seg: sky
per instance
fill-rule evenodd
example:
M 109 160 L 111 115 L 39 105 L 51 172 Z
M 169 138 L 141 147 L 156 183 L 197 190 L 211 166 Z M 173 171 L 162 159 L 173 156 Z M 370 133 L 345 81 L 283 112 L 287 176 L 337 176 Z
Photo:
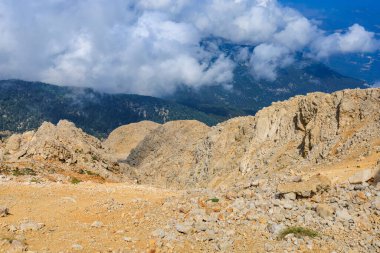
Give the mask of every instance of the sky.
M 214 37 L 223 39 L 243 46 L 235 58 L 248 63 L 252 74 L 257 79 L 275 80 L 279 69 L 294 63 L 296 55 L 300 53 L 313 59 L 329 63 L 338 69 L 346 64 L 345 57 L 377 55 L 380 49 L 380 42 L 378 34 L 380 28 L 376 20 L 368 20 L 369 14 L 377 13 L 379 6 L 375 1 L 361 0 L 359 5 L 354 0 L 350 1 L 250 0 L 58 0 L 1 0 L 0 8 L 0 79 L 20 79 L 83 87 L 90 87 L 107 92 L 119 92 L 158 96 L 172 93 L 180 84 L 195 88 L 207 85 L 223 85 L 228 87 L 233 79 L 233 71 L 237 63 L 219 49 L 216 41 L 206 40 Z

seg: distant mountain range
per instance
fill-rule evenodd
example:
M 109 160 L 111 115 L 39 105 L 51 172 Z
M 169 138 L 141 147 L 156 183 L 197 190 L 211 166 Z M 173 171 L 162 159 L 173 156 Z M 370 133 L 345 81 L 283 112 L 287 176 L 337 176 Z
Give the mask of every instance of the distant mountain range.
M 332 70 L 320 63 L 304 60 L 279 71 L 277 80 L 272 82 L 255 80 L 249 72 L 249 67 L 241 63 L 235 70 L 233 89 L 227 90 L 221 86 L 205 86 L 197 90 L 186 87 L 181 87 L 172 95 L 161 98 L 124 94 L 109 94 L 98 92 L 92 89 L 57 86 L 38 82 L 30 82 L 18 80 L 6 80 L 0 81 L 0 131 L 21 132 L 37 128 L 44 121 L 56 123 L 61 119 L 68 119 L 87 132 L 100 137 L 105 136 L 116 127 L 130 123 L 145 120 L 149 120 L 161 123 L 172 120 L 187 119 L 195 119 L 207 124 L 212 125 L 232 117 L 246 115 L 253 115 L 260 109 L 275 101 L 288 99 L 293 96 L 316 91 L 331 92 L 347 88 L 365 88 L 365 82 L 344 76 Z
M 172 102 L 157 98 L 137 95 L 119 94 L 107 94 L 98 92 L 91 89 L 85 88 L 64 87 L 46 84 L 38 82 L 29 82 L 18 80 L 5 80 L 0 82 L 0 131 L 8 130 L 14 132 L 21 132 L 39 127 L 43 121 L 48 121 L 56 124 L 60 119 L 68 119 L 87 132 L 97 136 L 104 136 L 117 127 L 121 125 L 144 120 L 149 120 L 161 123 L 171 120 L 186 119 L 196 119 L 211 125 L 215 124 L 221 120 L 216 117 L 210 116 L 200 111 Z
M 342 75 L 329 68 L 324 64 L 307 60 L 303 60 L 299 62 L 281 70 L 279 70 L 277 79 L 274 81 L 256 80 L 250 73 L 249 66 L 240 63 L 235 70 L 233 83 L 233 87 L 230 91 L 220 86 L 206 86 L 202 87 L 198 90 L 186 87 L 180 88 L 173 94 L 164 98 L 190 107 L 204 112 L 217 117 L 228 118 L 236 116 L 255 114 L 259 110 L 264 107 L 269 106 L 272 102 L 285 100 L 296 95 L 303 95 L 312 92 L 319 91 L 329 93 L 339 90 L 350 88 L 366 88 L 365 82 Z

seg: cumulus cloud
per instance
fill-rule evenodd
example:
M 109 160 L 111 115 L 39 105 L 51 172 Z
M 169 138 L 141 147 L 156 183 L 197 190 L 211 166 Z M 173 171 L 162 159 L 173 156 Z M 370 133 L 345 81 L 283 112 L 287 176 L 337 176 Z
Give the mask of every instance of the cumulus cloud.
M 311 45 L 313 50 L 318 58 L 325 58 L 330 56 L 334 54 L 346 53 L 367 52 L 374 52 L 380 48 L 380 41 L 375 39 L 375 33 L 366 31 L 365 28 L 357 24 L 352 25 L 354 26 L 349 27 L 348 31 L 341 33 L 336 32 L 336 33 L 326 36 L 321 36 Z
M 275 0 L 116 0 L 111 2 L 104 0 L 43 0 L 39 1 L 19 0 L 2 0 L 0 4 L 0 78 L 19 78 L 67 85 L 86 86 L 109 92 L 122 92 L 154 95 L 171 94 L 180 84 L 196 88 L 206 85 L 222 85 L 227 86 L 233 81 L 233 73 L 236 63 L 214 43 L 204 43 L 208 38 L 218 38 L 253 48 L 242 47 L 234 58 L 247 63 L 251 68 L 253 77 L 274 80 L 278 68 L 285 67 L 294 62 L 294 55 L 300 52 L 319 59 L 336 54 L 363 52 L 371 52 L 379 49 L 380 45 L 374 33 L 366 31 L 362 26 L 355 24 L 346 31 L 328 34 L 311 21 L 295 10 L 282 5 Z

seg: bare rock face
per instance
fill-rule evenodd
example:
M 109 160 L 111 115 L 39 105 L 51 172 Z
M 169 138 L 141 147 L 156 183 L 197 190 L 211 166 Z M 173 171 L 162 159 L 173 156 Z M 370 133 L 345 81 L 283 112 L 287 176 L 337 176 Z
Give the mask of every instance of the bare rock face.
M 155 122 L 147 121 L 141 121 L 143 122 L 133 123 L 119 127 L 111 132 L 107 139 L 103 142 L 103 146 L 109 151 L 107 151 L 113 159 L 118 160 L 125 160 L 128 156 L 133 148 L 134 148 L 150 133 L 155 129 L 161 125 Z
M 135 168 L 140 181 L 149 183 L 172 182 L 176 181 L 180 185 L 188 187 L 192 185 L 214 187 L 227 182 L 236 182 L 244 178 L 269 172 L 270 173 L 292 169 L 301 170 L 309 170 L 316 166 L 336 165 L 344 161 L 350 161 L 347 166 L 349 170 L 341 175 L 346 180 L 356 172 L 365 169 L 357 165 L 356 161 L 367 159 L 366 166 L 372 168 L 376 162 L 373 157 L 380 158 L 380 153 L 375 150 L 380 144 L 380 89 L 344 90 L 332 94 L 314 93 L 303 96 L 297 96 L 287 101 L 274 103 L 270 106 L 260 111 L 253 117 L 240 117 L 229 120 L 211 128 L 203 127 L 199 130 L 194 126 L 201 123 L 171 122 L 160 127 L 151 132 L 131 153 L 127 160 L 129 164 Z M 179 179 L 185 172 L 187 179 Z
M 144 138 L 135 149 L 133 149 L 128 157 L 127 162 L 130 166 L 134 167 L 139 181 L 143 183 L 150 183 L 162 186 L 167 186 L 182 187 L 188 183 L 188 180 L 192 178 L 190 174 L 191 168 L 195 166 L 196 162 L 195 153 L 195 149 L 197 144 L 205 135 L 209 131 L 209 127 L 204 124 L 197 121 L 190 120 L 188 121 L 175 121 L 169 122 L 159 127 L 154 130 Z
M 29 162 L 50 165 L 54 165 L 63 170 L 77 170 L 88 171 L 106 178 L 112 178 L 118 181 L 124 177 L 121 175 L 115 177 L 115 173 L 121 172 L 118 164 L 111 162 L 106 158 L 100 141 L 96 138 L 85 133 L 80 129 L 75 127 L 74 123 L 64 120 L 60 120 L 56 126 L 45 121 L 36 132 L 27 132 L 21 135 L 19 134 L 13 135 L 6 141 L 5 150 L 8 154 L 4 158 L 11 163 Z
M 266 170 L 273 171 L 280 170 L 284 168 L 298 168 L 311 166 L 324 163 L 338 163 L 342 159 L 358 158 L 364 154 L 370 154 L 372 150 L 380 140 L 380 89 L 367 89 L 365 90 L 345 90 L 331 94 L 313 93 L 306 96 L 298 96 L 287 101 L 276 103 L 258 112 L 255 117 L 236 118 L 220 124 L 212 129 L 197 148 L 198 163 L 195 168 L 195 175 L 199 175 L 199 182 L 203 182 L 220 175 L 231 175 L 238 176 L 237 171 L 244 174 Z

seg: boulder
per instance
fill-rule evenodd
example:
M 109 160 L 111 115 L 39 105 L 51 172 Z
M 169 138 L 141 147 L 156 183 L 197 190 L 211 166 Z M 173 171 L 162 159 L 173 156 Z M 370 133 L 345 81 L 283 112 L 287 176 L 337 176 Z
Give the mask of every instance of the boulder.
M 281 195 L 285 195 L 290 193 L 294 193 L 299 197 L 310 197 L 314 194 L 320 191 L 323 191 L 328 190 L 331 184 L 330 180 L 328 178 L 321 175 L 316 175 L 306 181 L 300 182 L 294 182 L 282 184 L 278 185 L 277 190 L 277 192 Z
M 360 184 L 366 182 L 375 177 L 377 171 L 374 169 L 367 169 L 360 171 L 355 173 L 355 174 L 350 177 L 349 177 L 348 181 L 352 184 Z

